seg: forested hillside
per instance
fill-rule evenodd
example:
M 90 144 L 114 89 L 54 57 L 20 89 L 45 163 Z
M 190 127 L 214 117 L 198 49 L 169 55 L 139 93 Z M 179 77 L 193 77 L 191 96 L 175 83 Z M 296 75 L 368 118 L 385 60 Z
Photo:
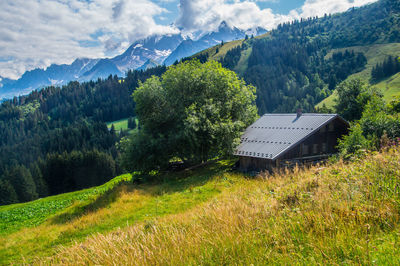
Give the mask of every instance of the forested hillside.
M 291 112 L 299 108 L 309 111 L 314 110 L 314 106 L 323 99 L 330 95 L 338 84 L 352 74 L 363 70 L 367 62 L 365 55 L 361 52 L 354 52 L 351 46 L 361 46 L 365 45 L 400 42 L 400 5 L 398 1 L 392 0 L 382 0 L 376 3 L 359 8 L 350 10 L 344 13 L 315 18 L 304 19 L 280 25 L 262 38 L 251 38 L 227 52 L 224 57 L 220 60 L 224 66 L 236 71 L 249 83 L 257 87 L 257 104 L 260 114 L 267 112 Z M 200 58 L 206 55 L 211 58 L 208 51 L 195 56 Z M 341 51 L 330 54 L 331 49 L 346 48 Z
M 3 103 L 0 107 L 0 204 L 7 204 L 32 200 L 36 198 L 79 189 L 101 184 L 122 172 L 117 162 L 118 152 L 115 145 L 124 134 L 107 128 L 106 122 L 134 116 L 134 103 L 131 98 L 131 94 L 138 84 L 153 75 L 159 75 L 165 71 L 166 67 L 158 67 L 145 71 L 129 71 L 125 79 L 110 76 L 108 79 L 88 82 L 84 83 L 72 82 L 62 88 L 50 87 Z

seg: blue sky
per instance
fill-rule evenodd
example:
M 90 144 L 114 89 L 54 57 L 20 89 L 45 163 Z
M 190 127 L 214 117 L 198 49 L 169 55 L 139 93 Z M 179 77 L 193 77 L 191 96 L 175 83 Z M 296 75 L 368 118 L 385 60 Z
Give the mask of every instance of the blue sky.
M 44 68 L 52 64 L 70 64 L 75 58 L 86 57 L 91 58 L 110 57 L 121 53 L 136 41 L 154 34 L 171 34 L 175 33 L 189 34 L 193 32 L 206 32 L 216 29 L 223 20 L 236 27 L 244 29 L 260 26 L 271 30 L 280 23 L 303 17 L 321 16 L 325 13 L 334 13 L 344 11 L 354 6 L 360 6 L 377 0 L 0 0 L 0 77 L 19 78 L 25 71 L 40 67 Z
M 283 14 L 288 14 L 292 10 L 299 8 L 304 4 L 305 0 L 276 0 L 274 1 L 262 1 L 254 2 L 261 8 L 259 9 L 264 9 L 268 8 L 273 9 L 274 13 Z M 170 24 L 175 21 L 179 14 L 179 9 L 178 7 L 179 1 L 160 1 L 156 1 L 156 3 L 162 7 L 168 10 L 170 13 L 155 18 L 158 24 Z
M 275 13 L 284 14 L 288 14 L 292 10 L 299 8 L 304 4 L 304 0 L 278 0 L 274 1 L 259 1 L 255 3 L 262 9 L 271 8 Z M 179 10 L 178 5 L 179 1 L 154 1 L 171 12 L 161 18 L 156 18 L 158 23 L 162 24 L 163 22 L 168 24 L 173 23 L 179 14 Z

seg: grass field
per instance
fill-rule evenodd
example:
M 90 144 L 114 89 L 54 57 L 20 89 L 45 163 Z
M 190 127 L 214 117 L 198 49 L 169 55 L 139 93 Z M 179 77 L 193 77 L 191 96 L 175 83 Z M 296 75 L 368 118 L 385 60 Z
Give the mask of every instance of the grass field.
M 88 264 L 105 265 L 117 263 L 127 265 L 264 265 L 268 264 L 285 265 L 299 264 L 303 265 L 316 264 L 398 265 L 400 261 L 400 192 L 400 152 L 399 148 L 382 153 L 373 153 L 365 159 L 349 163 L 339 162 L 326 167 L 317 166 L 306 170 L 296 169 L 292 172 L 287 172 L 268 177 L 264 175 L 254 179 L 249 179 L 233 174 L 218 175 L 205 183 L 220 184 L 219 192 L 202 204 L 194 205 L 185 211 L 148 221 L 141 222 L 107 233 L 93 235 L 84 241 L 62 249 L 55 257 L 40 259 L 35 263 L 54 264 Z M 195 193 L 198 187 L 193 187 L 188 193 Z
M 54 255 L 61 246 L 69 246 L 76 241 L 80 242 L 92 234 L 103 233 L 143 221 L 150 222 L 156 218 L 169 214 L 179 213 L 210 199 L 241 180 L 233 175 L 223 174 L 231 166 L 229 162 L 225 164 L 214 164 L 195 172 L 187 171 L 172 175 L 166 174 L 161 178 L 165 181 L 142 185 L 134 185 L 131 181 L 131 175 L 124 175 L 116 178 L 102 186 L 81 191 L 46 198 L 27 203 L 4 206 L 0 208 L 0 264 L 31 262 L 36 257 L 42 257 Z
M 354 74 L 348 77 L 348 79 L 357 78 L 363 79 L 367 83 L 369 83 L 371 75 L 371 71 L 374 66 L 384 60 L 390 55 L 396 56 L 400 56 L 400 43 L 393 43 L 389 44 L 379 44 L 367 46 L 361 46 L 351 47 L 339 49 L 335 49 L 328 53 L 327 57 L 331 56 L 333 52 L 348 50 L 352 50 L 355 52 L 363 52 L 367 59 L 367 64 L 364 70 L 360 72 Z M 395 96 L 400 95 L 400 82 L 399 73 L 393 76 L 376 84 L 370 84 L 380 89 L 384 95 L 385 100 L 389 101 Z M 320 107 L 324 104 L 328 107 L 332 107 L 334 103 L 334 99 L 338 96 L 335 92 L 331 95 L 316 106 Z
M 163 175 L 158 182 L 136 185 L 130 182 L 131 175 L 121 176 L 100 187 L 43 199 L 48 203 L 65 199 L 71 203 L 43 215 L 38 209 L 30 217 L 39 217 L 34 225 L 22 225 L 27 221 L 24 215 L 16 216 L 14 221 L 8 221 L 13 229 L 3 229 L 0 238 L 0 264 L 16 263 L 53 264 L 76 265 L 80 264 L 101 265 L 113 264 L 170 265 L 221 265 L 310 264 L 400 264 L 400 258 L 400 147 L 381 153 L 371 153 L 367 158 L 348 163 L 339 162 L 281 173 L 271 176 L 261 175 L 254 179 L 231 171 L 232 161 L 219 162 L 200 169 Z M 0 207 L 0 215 L 12 210 L 27 209 L 43 200 L 28 203 Z
M 119 120 L 110 122 L 107 123 L 107 127 L 110 129 L 113 124 L 116 131 L 117 132 L 121 131 L 119 130 L 125 131 L 129 130 L 130 133 L 134 132 L 137 129 L 131 130 L 128 127 L 128 118 L 127 118 Z M 135 117 L 136 125 L 138 125 L 139 121 Z

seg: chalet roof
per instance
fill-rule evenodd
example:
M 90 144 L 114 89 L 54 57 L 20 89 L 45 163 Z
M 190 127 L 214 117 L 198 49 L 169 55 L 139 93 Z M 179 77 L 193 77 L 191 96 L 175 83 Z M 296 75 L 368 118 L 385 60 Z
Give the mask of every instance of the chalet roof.
M 265 114 L 254 123 L 247 128 L 241 139 L 241 143 L 234 154 L 240 156 L 244 156 L 269 159 L 273 160 L 292 148 L 325 125 L 334 119 L 338 117 L 343 120 L 336 114 L 323 114 L 305 113 L 298 117 L 296 113 L 292 114 Z

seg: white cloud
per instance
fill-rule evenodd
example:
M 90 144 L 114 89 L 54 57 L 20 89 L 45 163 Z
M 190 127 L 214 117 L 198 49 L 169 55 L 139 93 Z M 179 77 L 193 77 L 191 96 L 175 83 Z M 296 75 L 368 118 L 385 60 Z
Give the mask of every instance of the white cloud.
M 0 76 L 16 78 L 27 70 L 39 67 L 46 67 L 52 63 L 69 63 L 78 57 L 103 57 L 122 52 L 133 41 L 151 34 L 177 31 L 169 26 L 156 25 L 153 17 L 168 11 L 148 0 L 95 0 L 91 1 L 75 0 L 0 0 Z
M 218 27 L 219 23 L 224 20 L 238 28 L 245 29 L 256 26 L 262 26 L 268 29 L 272 29 L 280 23 L 303 17 L 304 18 L 315 16 L 321 16 L 327 13 L 333 13 L 345 11 L 352 7 L 358 7 L 370 3 L 378 1 L 376 0 L 306 0 L 303 6 L 297 10 L 293 10 L 286 15 L 274 13 L 270 8 L 262 9 L 254 2 L 276 2 L 280 0 L 232 0 L 228 1 L 224 0 L 180 0 L 180 15 L 177 21 L 177 25 L 188 31 L 205 30 L 212 30 Z
M 306 0 L 304 4 L 300 10 L 300 12 L 296 11 L 291 11 L 291 16 L 296 17 L 304 17 L 322 16 L 325 14 L 327 14 L 339 12 L 343 12 L 353 7 L 359 7 L 371 3 L 378 1 L 376 0 Z
M 256 3 L 248 1 L 239 2 L 241 1 L 228 2 L 221 0 L 180 0 L 180 15 L 177 21 L 177 26 L 184 28 L 187 31 L 205 30 L 206 31 L 215 29 L 221 21 L 225 20 L 230 24 L 242 29 L 247 29 L 256 26 L 263 26 L 268 28 L 272 28 L 279 22 L 290 19 L 286 16 L 276 14 L 275 15 L 271 9 L 260 9 Z
M 46 67 L 53 63 L 71 63 L 75 58 L 82 57 L 94 58 L 112 56 L 125 50 L 135 40 L 146 37 L 152 34 L 177 32 L 176 28 L 157 24 L 154 19 L 157 15 L 160 20 L 169 11 L 159 6 L 155 1 L 159 3 L 171 2 L 179 0 L 0 0 L 0 76 L 14 78 L 18 77 L 27 70 L 39 67 Z M 295 19 L 344 11 L 354 6 L 360 6 L 377 0 L 306 0 L 303 6 L 285 15 L 275 13 L 270 9 L 261 9 L 256 2 L 275 2 L 280 0 L 180 0 L 180 14 L 176 21 L 177 26 L 181 27 L 187 33 L 214 30 L 223 20 L 242 29 L 246 29 L 256 26 L 262 26 L 268 29 L 273 29 L 279 23 Z

